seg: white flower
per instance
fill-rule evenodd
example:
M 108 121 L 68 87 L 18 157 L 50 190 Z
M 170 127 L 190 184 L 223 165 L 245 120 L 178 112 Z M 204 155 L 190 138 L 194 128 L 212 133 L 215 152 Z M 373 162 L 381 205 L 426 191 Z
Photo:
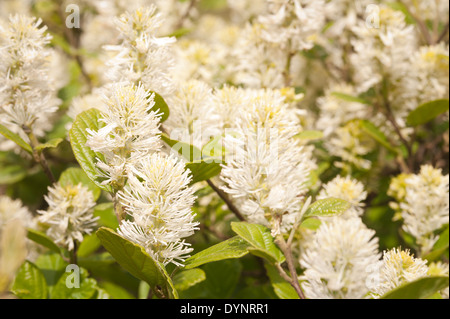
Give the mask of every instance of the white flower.
M 344 163 L 349 163 L 361 169 L 369 170 L 372 165 L 371 161 L 364 158 L 369 153 L 374 150 L 375 145 L 374 140 L 365 133 L 362 130 L 357 122 L 348 122 L 345 126 L 339 127 L 329 139 L 325 141 L 325 146 L 332 155 L 340 157 L 344 160 Z
M 46 33 L 47 27 L 40 27 L 43 20 L 19 15 L 10 16 L 9 24 L 0 26 L 0 79 L 2 79 L 0 86 L 0 124 L 25 125 L 34 128 L 35 134 L 41 135 L 43 130 L 48 128 L 49 118 L 57 109 L 59 100 L 56 96 L 56 91 L 51 77 L 49 59 L 52 51 L 46 47 L 52 37 Z
M 227 134 L 224 139 L 224 145 L 229 155 L 222 170 L 221 177 L 226 185 L 222 188 L 237 200 L 243 214 L 247 216 L 249 221 L 272 227 L 276 235 L 279 231 L 287 232 L 293 225 L 300 209 L 306 189 L 305 185 L 309 178 L 309 172 L 314 165 L 310 159 L 310 152 L 304 148 L 292 137 L 302 129 L 283 101 L 283 97 L 274 91 L 268 90 L 250 91 L 249 105 L 236 122 L 236 128 L 231 134 Z
M 104 155 L 105 161 L 99 159 L 97 165 L 104 173 L 105 180 L 104 183 L 119 186 L 124 184 L 124 179 L 127 173 L 127 165 L 132 165 L 161 147 L 160 140 L 160 114 L 158 110 L 154 110 L 155 103 L 154 99 L 155 95 L 145 90 L 141 85 L 137 86 L 128 84 L 115 84 L 111 86 L 109 94 L 105 97 L 104 102 L 106 106 L 101 121 L 105 126 L 101 128 L 96 132 L 88 130 L 89 134 L 87 144 L 91 149 Z
M 45 211 L 37 211 L 40 215 L 38 218 L 39 222 L 49 227 L 46 232 L 48 236 L 58 244 L 70 250 L 74 249 L 76 242 L 83 242 L 83 234 L 89 234 L 96 228 L 98 217 L 94 217 L 93 212 L 93 208 L 96 204 L 92 192 L 86 187 L 81 184 L 76 186 L 70 185 L 63 186 L 59 184 L 56 184 L 48 189 L 49 193 L 45 198 L 50 207 Z
M 331 198 L 329 197 L 342 199 L 348 202 L 353 206 L 342 215 L 339 217 L 348 218 L 361 216 L 363 212 L 363 207 L 365 206 L 363 202 L 367 197 L 367 193 L 364 189 L 364 185 L 360 182 L 348 176 L 344 177 L 338 176 L 336 178 L 324 185 L 317 198 L 320 199 Z
M 305 251 L 301 256 L 300 263 L 306 269 L 302 278 L 306 282 L 302 282 L 306 297 L 314 299 L 363 299 L 369 291 L 366 282 L 369 276 L 368 268 L 377 263 L 380 257 L 378 250 L 378 240 L 375 236 L 375 231 L 368 229 L 359 217 L 347 219 L 337 218 L 322 224 L 316 234 L 312 236 Z
M 404 202 L 400 203 L 401 215 L 404 221 L 403 229 L 407 232 L 416 237 L 417 243 L 421 246 L 421 254 L 428 253 L 440 236 L 434 236 L 434 232 L 449 222 L 449 175 L 442 175 L 442 170 L 433 168 L 432 166 L 426 165 L 421 168 L 420 174 L 411 176 L 405 180 L 406 186 L 406 194 Z
M 141 82 L 145 88 L 156 92 L 164 97 L 170 96 L 174 89 L 171 77 L 171 70 L 174 64 L 170 47 L 177 39 L 166 37 L 159 38 L 156 33 L 163 21 L 155 6 L 152 5 L 146 8 L 142 8 L 137 10 L 132 13 L 126 13 L 120 16 L 116 21 L 117 28 L 121 33 L 123 40 L 121 44 L 117 46 L 110 46 L 105 48 L 118 54 L 107 63 L 110 67 L 109 73 L 109 77 L 113 82 L 126 81 L 137 83 Z
M 322 0 L 269 0 L 269 10 L 271 14 L 266 16 L 260 16 L 259 20 L 265 27 L 262 36 L 266 41 L 279 44 L 284 48 L 289 47 L 289 50 L 298 50 L 311 49 L 314 44 L 314 38 L 321 30 L 325 22 L 324 7 L 326 3 Z
M 222 134 L 222 122 L 214 104 L 212 90 L 206 83 L 200 81 L 192 80 L 181 85 L 174 95 L 168 99 L 171 114 L 169 118 L 165 123 L 171 132 L 171 138 L 194 145 L 200 148 L 209 141 L 211 137 Z
M 124 190 L 119 193 L 120 200 L 126 212 L 134 221 L 125 221 L 120 225 L 118 232 L 121 236 L 142 246 L 156 260 L 164 264 L 173 263 L 180 266 L 192 250 L 183 239 L 192 235 L 197 228 L 199 223 L 195 222 L 192 207 L 195 201 L 194 190 L 189 184 L 191 180 L 190 171 L 185 169 L 185 165 L 174 157 L 169 157 L 156 153 L 145 158 L 131 170 L 128 179 L 128 183 Z
M 399 249 L 394 248 L 394 249 L 384 252 L 383 260 L 380 265 L 378 282 L 375 286 L 371 288 L 371 294 L 374 298 L 378 298 L 403 284 L 416 280 L 423 277 L 427 276 L 428 268 L 425 261 L 419 258 L 415 258 L 410 254 L 409 250 L 404 251 Z
M 16 219 L 21 220 L 22 224 L 26 227 L 33 227 L 35 225 L 33 216 L 29 210 L 22 204 L 20 200 L 14 200 L 7 196 L 0 195 L 0 238 L 4 226 L 12 220 Z

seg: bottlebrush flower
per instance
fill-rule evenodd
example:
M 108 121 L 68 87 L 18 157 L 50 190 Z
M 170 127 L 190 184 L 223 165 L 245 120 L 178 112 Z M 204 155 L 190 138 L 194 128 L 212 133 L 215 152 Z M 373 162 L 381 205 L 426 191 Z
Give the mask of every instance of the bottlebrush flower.
M 415 258 L 411 255 L 409 250 L 402 250 L 394 248 L 394 249 L 384 252 L 383 260 L 380 265 L 379 272 L 378 284 L 371 288 L 371 294 L 374 298 L 378 298 L 392 290 L 404 284 L 418 279 L 427 276 L 428 270 L 427 262 L 419 258 Z
M 70 250 L 73 250 L 76 242 L 83 242 L 83 234 L 89 234 L 96 228 L 98 217 L 94 217 L 93 212 L 93 208 L 96 204 L 92 192 L 86 187 L 79 184 L 75 186 L 70 185 L 64 186 L 56 184 L 48 189 L 49 193 L 45 198 L 50 207 L 45 211 L 38 211 L 39 214 L 38 221 L 49 228 L 46 231 L 47 235 L 58 244 Z
M 319 299 L 362 299 L 368 294 L 369 289 L 366 285 L 366 281 L 369 274 L 367 270 L 369 266 L 378 264 L 380 256 L 378 252 L 378 240 L 375 236 L 375 231 L 368 229 L 359 217 L 349 219 L 335 218 L 328 222 L 322 224 L 317 233 L 313 236 L 300 260 L 301 265 L 306 269 L 303 277 L 305 281 L 302 285 L 308 298 Z
M 118 195 L 126 213 L 131 217 L 133 221 L 123 221 L 118 230 L 119 235 L 141 246 L 156 260 L 166 265 L 170 263 L 180 266 L 192 250 L 183 238 L 191 236 L 198 227 L 198 223 L 193 220 L 195 216 L 192 212 L 192 207 L 195 201 L 194 190 L 189 184 L 191 180 L 190 171 L 185 169 L 185 165 L 173 156 L 166 157 L 158 152 L 147 157 L 138 163 L 130 170 L 127 186 Z
M 32 127 L 36 135 L 47 128 L 50 115 L 56 111 L 59 100 L 56 96 L 56 92 L 51 75 L 49 59 L 52 51 L 45 46 L 51 41 L 51 36 L 46 33 L 47 27 L 41 25 L 43 20 L 21 15 L 10 15 L 9 24 L 0 27 L 0 123 L 14 125 Z
M 142 85 L 137 86 L 133 84 L 119 84 L 112 85 L 108 94 L 104 97 L 105 111 L 101 120 L 106 125 L 96 132 L 88 129 L 88 139 L 87 144 L 91 149 L 104 155 L 105 161 L 98 159 L 97 165 L 102 171 L 105 179 L 104 184 L 111 184 L 115 187 L 123 187 L 126 179 L 127 171 L 127 166 L 136 163 L 161 147 L 160 140 L 160 113 L 153 109 L 155 105 L 154 97 L 155 95 L 145 90 Z

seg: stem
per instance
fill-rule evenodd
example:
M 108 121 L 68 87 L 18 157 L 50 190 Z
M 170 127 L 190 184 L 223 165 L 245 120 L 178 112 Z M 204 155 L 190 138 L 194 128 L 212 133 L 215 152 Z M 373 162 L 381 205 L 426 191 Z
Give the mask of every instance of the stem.
M 30 127 L 26 125 L 23 125 L 22 128 L 25 133 L 28 137 L 30 141 L 30 145 L 32 149 L 32 154 L 35 161 L 40 164 L 43 169 L 44 172 L 51 182 L 52 184 L 56 183 L 56 180 L 53 174 L 43 153 L 43 151 L 39 151 L 35 148 L 40 144 Z
M 284 254 L 285 256 L 290 275 L 290 278 L 286 273 L 280 272 L 281 276 L 290 282 L 291 286 L 294 288 L 301 300 L 306 298 L 303 291 L 298 281 L 298 278 L 295 266 L 291 248 L 286 242 L 283 236 L 279 235 L 277 238 L 276 242 Z M 282 270 L 280 265 L 276 266 Z
M 427 45 L 432 45 L 433 41 L 432 37 L 424 21 L 412 13 L 412 12 L 408 6 L 401 1 L 402 4 L 404 5 L 408 12 L 413 18 L 416 21 L 419 28 L 425 40 Z
M 450 21 L 449 20 L 444 28 L 444 29 L 437 39 L 436 42 L 436 44 L 439 43 L 444 40 L 449 30 Z
M 77 258 L 77 254 L 78 246 L 76 241 L 74 241 L 74 247 L 72 251 L 70 253 L 70 264 L 77 264 L 78 259 Z
M 194 7 L 197 1 L 198 0 L 191 0 L 188 7 L 178 22 L 175 29 L 176 29 L 175 31 L 182 28 L 186 19 L 188 18 L 191 11 Z
M 125 213 L 123 209 L 123 207 L 119 200 L 117 196 L 117 193 L 115 193 L 113 197 L 114 207 L 114 211 L 116 215 L 119 225 L 121 224 L 123 219 L 124 219 Z
M 225 192 L 224 192 L 214 184 L 211 180 L 207 180 L 208 185 L 213 189 L 226 204 L 231 212 L 233 212 L 237 217 L 240 221 L 246 221 L 245 217 L 241 214 L 239 210 L 232 202 Z

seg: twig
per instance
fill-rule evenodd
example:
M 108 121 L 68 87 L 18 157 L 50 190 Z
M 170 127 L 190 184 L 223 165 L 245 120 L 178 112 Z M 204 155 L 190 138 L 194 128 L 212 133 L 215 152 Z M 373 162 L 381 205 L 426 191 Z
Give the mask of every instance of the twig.
M 22 128 L 25 133 L 28 137 L 30 141 L 30 145 L 32 149 L 32 155 L 36 163 L 40 164 L 44 172 L 52 184 L 56 183 L 56 180 L 52 172 L 44 155 L 42 149 L 41 151 L 37 150 L 37 146 L 40 144 L 33 132 L 30 126 L 23 125 Z
M 436 44 L 439 43 L 444 40 L 447 34 L 448 34 L 450 21 L 449 20 L 444 28 L 444 29 L 437 39 L 436 42 Z
M 185 21 L 189 16 L 191 11 L 194 7 L 197 1 L 198 0 L 191 0 L 188 7 L 184 13 L 181 17 L 177 24 L 175 28 L 177 30 L 183 27 Z
M 228 196 L 210 180 L 207 180 L 208 185 L 213 189 L 226 204 L 231 212 L 233 212 L 237 217 L 240 221 L 246 221 L 246 220 L 239 210 L 232 202 Z
M 293 257 L 291 248 L 286 242 L 282 235 L 278 235 L 276 242 L 279 247 L 282 251 L 285 256 L 287 265 L 291 276 L 290 277 L 288 281 L 289 281 L 291 285 L 295 290 L 300 298 L 301 299 L 306 299 L 306 298 L 302 289 L 299 283 Z M 280 275 L 284 277 L 287 280 L 283 274 L 284 273 L 280 272 Z M 281 266 L 277 266 L 277 268 L 281 268 Z

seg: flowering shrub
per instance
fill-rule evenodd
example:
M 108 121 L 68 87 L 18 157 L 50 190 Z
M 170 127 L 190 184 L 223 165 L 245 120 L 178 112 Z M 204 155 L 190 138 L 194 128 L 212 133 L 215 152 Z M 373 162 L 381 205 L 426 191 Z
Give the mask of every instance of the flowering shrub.
M 448 3 L 444 1 L 250 0 L 176 0 L 102 1 L 8 0 L 0 1 L 0 297 L 32 299 L 177 298 L 310 299 L 449 298 L 448 263 L 449 231 L 449 68 Z

